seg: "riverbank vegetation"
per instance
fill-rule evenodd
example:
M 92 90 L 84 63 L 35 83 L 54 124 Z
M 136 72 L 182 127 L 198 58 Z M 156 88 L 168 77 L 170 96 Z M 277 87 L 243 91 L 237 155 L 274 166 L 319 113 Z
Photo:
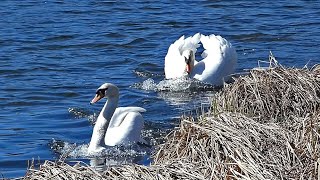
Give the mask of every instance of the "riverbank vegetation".
M 159 145 L 153 155 L 153 163 L 149 166 L 138 165 L 134 164 L 110 167 L 105 171 L 98 173 L 90 166 L 80 163 L 71 166 L 63 161 L 47 161 L 38 168 L 30 167 L 24 179 L 292 179 L 320 179 L 320 126 L 319 122 L 320 116 L 319 106 L 320 102 L 320 66 L 315 66 L 311 68 L 288 68 L 281 66 L 271 54 L 269 58 L 269 67 L 265 68 L 260 67 L 250 70 L 247 74 L 236 77 L 233 83 L 228 84 L 213 98 L 210 110 L 196 117 L 182 117 L 180 125 L 167 135 L 165 143 Z

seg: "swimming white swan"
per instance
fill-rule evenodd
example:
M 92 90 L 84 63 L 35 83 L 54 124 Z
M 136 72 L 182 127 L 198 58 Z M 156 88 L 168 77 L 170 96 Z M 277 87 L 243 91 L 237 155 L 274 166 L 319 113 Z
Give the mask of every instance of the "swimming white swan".
M 233 46 L 225 39 L 220 36 L 211 35 L 207 36 L 198 33 L 193 36 L 186 38 L 183 36 L 170 45 L 168 52 L 165 58 L 165 67 L 164 65 L 165 75 L 166 79 L 178 78 L 184 76 L 188 74 L 190 78 L 194 78 L 206 83 L 208 83 L 217 86 L 221 86 L 224 82 L 229 80 L 231 74 L 234 73 L 237 60 L 237 54 Z M 204 50 L 201 55 L 203 59 L 199 62 L 195 60 L 195 54 L 199 46 L 200 48 L 200 42 L 202 43 Z
M 94 127 L 90 143 L 88 149 L 88 154 L 98 153 L 104 150 L 106 146 L 113 146 L 121 144 L 125 144 L 131 142 L 145 142 L 140 136 L 141 131 L 143 127 L 144 121 L 143 116 L 138 112 L 145 112 L 146 110 L 140 107 L 118 107 L 119 93 L 118 87 L 110 83 L 105 83 L 99 87 L 94 98 L 92 99 L 91 104 L 95 103 L 104 97 L 106 97 L 107 101 L 101 111 Z

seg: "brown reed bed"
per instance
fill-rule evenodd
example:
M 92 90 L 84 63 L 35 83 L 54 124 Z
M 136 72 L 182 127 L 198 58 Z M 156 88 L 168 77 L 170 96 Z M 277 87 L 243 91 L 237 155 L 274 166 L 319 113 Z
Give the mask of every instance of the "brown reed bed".
M 54 162 L 47 161 L 37 169 L 31 168 L 23 179 L 320 179 L 320 126 L 319 122 L 320 116 L 319 106 L 320 78 L 320 70 L 319 66 L 309 69 L 285 68 L 278 64 L 272 54 L 269 59 L 271 65 L 267 68 L 258 68 L 251 70 L 247 75 L 236 78 L 234 82 L 225 86 L 216 96 L 213 100 L 211 110 L 194 119 L 190 117 L 182 117 L 180 126 L 174 129 L 166 138 L 166 142 L 158 146 L 153 156 L 154 160 L 150 166 L 134 165 L 136 164 L 109 167 L 106 171 L 98 173 L 89 166 L 78 163 L 73 166 L 67 164 L 62 161 Z
M 251 70 L 248 75 L 237 78 L 234 83 L 226 85 L 224 89 L 216 96 L 214 103 L 218 103 L 221 110 L 241 113 L 251 117 L 258 117 L 258 118 L 269 122 L 274 120 L 279 121 L 292 116 L 297 117 L 303 117 L 310 113 L 314 112 L 319 108 L 320 96 L 320 66 L 317 65 L 310 69 L 306 68 L 301 69 L 295 68 L 286 68 L 278 64 L 278 63 L 272 54 L 269 55 L 269 62 L 270 66 L 267 68 L 255 68 Z
M 54 162 L 52 161 L 46 161 L 42 164 L 40 165 L 39 169 L 35 169 L 33 165 L 29 167 L 28 171 L 24 177 L 20 179 L 24 179 L 41 180 L 58 179 L 62 179 L 66 180 L 73 179 L 81 179 L 96 180 L 103 179 L 103 176 L 98 172 L 94 169 L 90 167 L 82 162 L 77 162 L 76 161 L 74 165 L 67 164 L 63 159 L 62 161 L 61 159 Z

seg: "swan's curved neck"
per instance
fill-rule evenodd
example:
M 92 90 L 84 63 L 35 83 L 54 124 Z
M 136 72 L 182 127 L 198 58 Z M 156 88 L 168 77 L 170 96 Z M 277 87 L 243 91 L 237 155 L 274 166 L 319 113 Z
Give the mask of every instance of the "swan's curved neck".
M 108 121 L 110 121 L 116 108 L 118 107 L 118 102 L 119 98 L 117 97 L 109 97 L 107 101 L 102 109 L 102 110 L 99 115 L 99 117 L 101 116 L 104 118 L 98 118 L 98 120 L 100 119 L 104 119 Z
M 109 124 L 114 112 L 118 105 L 118 97 L 109 97 L 103 108 L 99 115 L 95 125 L 93 129 L 93 131 L 91 139 L 89 146 L 89 149 L 97 149 L 99 145 L 100 146 L 104 147 L 104 138 Z

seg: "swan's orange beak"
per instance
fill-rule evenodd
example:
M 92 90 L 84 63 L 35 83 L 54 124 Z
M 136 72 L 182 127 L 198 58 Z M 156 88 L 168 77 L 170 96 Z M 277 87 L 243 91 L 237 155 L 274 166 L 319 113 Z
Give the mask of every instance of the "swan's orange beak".
M 93 104 L 97 102 L 104 97 L 100 94 L 96 94 L 94 98 L 91 100 L 90 104 Z
M 189 75 L 191 71 L 191 67 L 189 63 L 187 63 L 186 67 L 186 71 Z

